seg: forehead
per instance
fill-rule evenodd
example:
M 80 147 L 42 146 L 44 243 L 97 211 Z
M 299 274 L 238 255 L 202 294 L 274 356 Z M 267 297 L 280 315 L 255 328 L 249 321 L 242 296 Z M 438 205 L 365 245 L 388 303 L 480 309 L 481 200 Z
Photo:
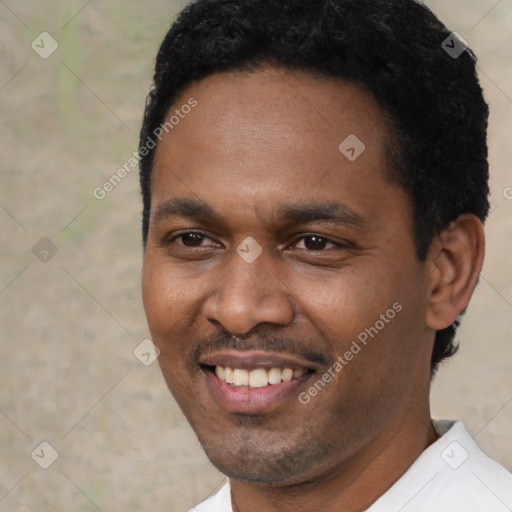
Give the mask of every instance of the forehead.
M 177 98 L 166 119 L 170 119 L 178 111 L 193 97 L 199 102 L 196 108 L 172 129 L 172 133 L 178 136 L 190 137 L 204 146 L 208 143 L 219 151 L 229 143 L 242 142 L 244 138 L 257 136 L 260 143 L 274 142 L 281 153 L 286 149 L 286 142 L 294 143 L 299 137 L 304 144 L 304 136 L 313 144 L 321 144 L 323 138 L 332 147 L 332 142 L 342 141 L 341 137 L 357 132 L 378 145 L 389 127 L 384 114 L 371 93 L 362 86 L 342 79 L 313 77 L 300 72 L 263 66 L 255 71 L 239 71 L 215 74 L 192 84 Z M 271 139 L 280 132 L 280 140 Z
M 364 192 L 367 200 L 382 201 L 385 161 L 384 145 L 390 129 L 386 117 L 371 94 L 358 85 L 339 79 L 324 79 L 282 69 L 263 68 L 255 72 L 241 71 L 215 74 L 189 86 L 176 100 L 166 119 L 174 115 L 173 129 L 164 135 L 157 148 L 152 180 L 152 208 L 172 196 L 194 197 L 210 203 L 221 197 L 233 204 L 238 198 L 248 206 L 261 209 L 262 205 L 283 199 L 312 197 L 331 202 L 339 199 L 339 194 L 356 199 Z M 192 99 L 198 103 L 193 109 L 180 109 Z

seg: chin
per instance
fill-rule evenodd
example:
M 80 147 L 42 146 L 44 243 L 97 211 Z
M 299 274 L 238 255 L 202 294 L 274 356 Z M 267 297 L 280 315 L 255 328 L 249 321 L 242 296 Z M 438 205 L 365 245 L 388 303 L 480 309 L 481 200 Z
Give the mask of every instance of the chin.
M 222 473 L 231 479 L 254 484 L 285 486 L 304 483 L 329 470 L 325 466 L 332 451 L 321 445 L 317 441 L 298 443 L 288 437 L 287 443 L 276 439 L 271 442 L 260 437 L 249 439 L 252 435 L 247 431 L 238 432 L 236 441 L 233 436 L 229 436 L 229 444 L 218 440 L 206 442 L 198 435 L 199 440 L 210 462 Z

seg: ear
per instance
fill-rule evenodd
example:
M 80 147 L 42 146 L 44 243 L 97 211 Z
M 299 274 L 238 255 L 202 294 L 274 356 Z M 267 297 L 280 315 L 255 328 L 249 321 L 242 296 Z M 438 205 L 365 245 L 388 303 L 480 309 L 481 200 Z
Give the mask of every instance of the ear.
M 476 286 L 483 263 L 485 248 L 485 240 L 482 222 L 473 214 L 463 214 L 455 220 L 432 241 L 427 258 L 427 264 L 429 288 L 429 294 L 426 323 L 428 327 L 434 330 L 441 330 L 451 325 L 468 304 Z

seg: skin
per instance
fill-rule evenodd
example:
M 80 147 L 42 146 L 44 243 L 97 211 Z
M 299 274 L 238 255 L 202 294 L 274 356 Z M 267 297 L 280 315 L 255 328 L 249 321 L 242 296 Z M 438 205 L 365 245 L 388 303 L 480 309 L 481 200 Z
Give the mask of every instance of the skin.
M 189 86 L 177 100 L 172 110 L 194 97 L 199 103 L 158 145 L 153 172 L 151 220 L 143 266 L 143 301 L 153 341 L 161 350 L 159 362 L 168 386 L 197 435 L 212 463 L 231 480 L 233 510 L 302 511 L 310 510 L 363 511 L 382 495 L 436 438 L 429 413 L 430 360 L 435 330 L 449 326 L 470 300 L 483 261 L 484 243 L 482 225 L 473 215 L 463 215 L 433 240 L 426 262 L 417 261 L 413 238 L 412 205 L 402 189 L 386 179 L 383 146 L 390 127 L 373 97 L 361 87 L 344 81 L 313 78 L 291 71 L 263 67 L 256 72 L 218 73 Z M 314 375 L 298 389 L 306 392 L 364 330 L 373 325 L 396 302 L 403 308 L 307 405 L 293 397 L 277 409 L 261 414 L 229 413 L 213 396 L 196 356 L 235 342 L 241 351 L 254 347 L 271 350 L 277 346 L 287 354 L 313 353 L 319 356 Z M 361 218 L 359 223 L 287 223 L 277 215 L 281 204 L 307 201 L 321 204 L 342 203 Z M 155 214 L 171 198 L 200 200 L 209 205 L 217 217 L 202 219 Z M 349 134 L 356 134 L 367 148 L 355 161 L 349 161 L 337 148 Z M 250 235 L 264 250 L 252 264 L 241 258 L 235 249 Z M 205 237 L 172 238 L 191 230 L 201 232 Z M 328 240 L 315 245 L 310 233 Z

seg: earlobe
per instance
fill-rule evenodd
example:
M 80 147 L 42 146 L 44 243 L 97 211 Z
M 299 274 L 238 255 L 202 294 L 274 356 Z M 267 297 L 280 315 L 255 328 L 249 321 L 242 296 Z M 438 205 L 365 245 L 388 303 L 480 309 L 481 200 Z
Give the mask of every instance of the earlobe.
M 441 330 L 451 325 L 468 304 L 475 288 L 483 264 L 485 245 L 483 226 L 480 220 L 472 214 L 465 214 L 452 221 L 448 227 L 438 235 L 431 245 L 428 258 L 429 278 L 429 293 L 426 323 L 428 327 L 434 330 Z

